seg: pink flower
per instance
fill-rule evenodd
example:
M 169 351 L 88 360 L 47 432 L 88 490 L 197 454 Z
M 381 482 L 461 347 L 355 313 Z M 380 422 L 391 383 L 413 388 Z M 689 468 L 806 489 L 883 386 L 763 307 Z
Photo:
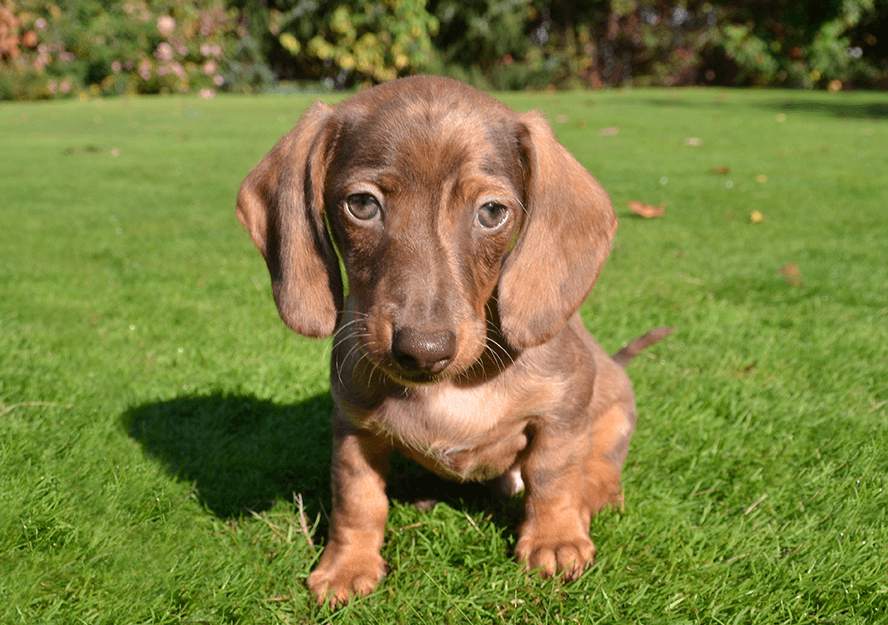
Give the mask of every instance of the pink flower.
M 209 60 L 204 63 L 203 67 L 203 71 L 207 76 L 214 74 L 217 70 L 217 66 L 214 60 Z
M 141 62 L 139 66 L 138 73 L 140 77 L 144 80 L 150 79 L 152 71 L 152 65 L 150 61 L 146 59 Z
M 215 90 L 207 88 L 204 88 L 199 91 L 199 96 L 205 99 L 212 99 L 215 95 Z
M 173 60 L 174 56 L 174 52 L 172 47 L 169 43 L 165 42 L 161 42 L 158 46 L 154 53 L 154 55 L 159 61 L 164 62 L 169 62 Z
M 176 23 L 175 19 L 170 16 L 162 16 L 157 19 L 157 27 L 159 32 L 165 37 L 170 35 L 175 29 Z
M 216 75 L 213 79 L 214 84 L 219 87 L 221 87 L 224 83 L 224 78 L 220 75 Z
M 120 62 L 116 60 L 111 63 L 111 68 L 113 72 L 118 73 L 122 70 L 122 66 Z

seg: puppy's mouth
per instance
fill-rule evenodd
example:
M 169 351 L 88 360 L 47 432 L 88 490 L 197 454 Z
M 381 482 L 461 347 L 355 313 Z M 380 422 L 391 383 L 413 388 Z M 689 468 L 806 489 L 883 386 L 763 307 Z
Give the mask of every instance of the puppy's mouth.
M 440 382 L 450 377 L 447 373 L 443 372 L 438 374 L 432 373 L 412 371 L 406 371 L 396 367 L 384 369 L 385 373 L 394 381 L 403 386 L 417 386 L 432 385 Z
M 433 385 L 439 383 L 456 375 L 456 371 L 448 367 L 438 371 L 419 369 L 401 366 L 389 353 L 379 359 L 378 354 L 372 354 L 362 346 L 360 350 L 365 361 L 369 363 L 376 375 L 381 374 L 400 386 L 411 387 Z

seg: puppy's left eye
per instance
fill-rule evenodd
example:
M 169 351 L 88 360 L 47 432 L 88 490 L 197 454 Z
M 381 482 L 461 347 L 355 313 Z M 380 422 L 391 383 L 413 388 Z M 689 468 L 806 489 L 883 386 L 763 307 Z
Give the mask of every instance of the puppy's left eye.
M 349 195 L 346 201 L 346 207 L 349 213 L 356 219 L 362 221 L 368 221 L 373 219 L 380 213 L 380 206 L 376 198 L 369 194 L 365 193 Z
M 503 205 L 491 202 L 483 205 L 479 210 L 477 215 L 477 219 L 482 228 L 490 230 L 498 228 L 506 222 L 510 214 L 509 209 Z

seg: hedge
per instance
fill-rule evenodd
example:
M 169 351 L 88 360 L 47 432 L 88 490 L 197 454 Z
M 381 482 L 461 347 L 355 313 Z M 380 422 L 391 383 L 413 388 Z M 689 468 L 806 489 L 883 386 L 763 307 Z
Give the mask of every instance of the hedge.
M 711 84 L 838 89 L 888 87 L 888 38 L 878 30 L 888 21 L 888 0 L 707 2 L 692 0 L 676 3 L 657 0 L 340 0 L 56 0 L 0 0 L 0 100 L 197 91 L 208 98 L 220 91 L 250 92 L 301 84 L 330 89 L 350 88 L 419 72 L 450 75 L 487 88 L 502 89 Z

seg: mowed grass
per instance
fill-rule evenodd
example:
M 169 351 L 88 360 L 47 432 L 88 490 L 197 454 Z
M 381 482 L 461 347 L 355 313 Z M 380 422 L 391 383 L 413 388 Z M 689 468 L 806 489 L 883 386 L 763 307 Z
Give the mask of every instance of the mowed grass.
M 598 561 L 578 582 L 565 585 L 524 574 L 512 558 L 521 501 L 491 502 L 469 490 L 426 514 L 396 500 L 391 508 L 383 554 L 392 570 L 376 592 L 336 612 L 315 606 L 303 582 L 324 548 L 330 507 L 329 342 L 297 338 L 278 320 L 263 261 L 233 215 L 239 182 L 309 105 L 310 97 L 155 98 L 0 105 L 0 623 L 885 623 L 888 619 L 888 98 L 884 93 L 802 93 L 759 91 L 641 91 L 503 95 L 516 110 L 542 109 L 565 144 L 611 193 L 621 223 L 612 254 L 582 314 L 589 328 L 610 352 L 655 325 L 673 325 L 677 332 L 631 364 L 640 418 L 624 472 L 625 510 L 603 512 L 591 525 Z M 645 220 L 628 213 L 629 200 L 667 208 L 664 218 Z

